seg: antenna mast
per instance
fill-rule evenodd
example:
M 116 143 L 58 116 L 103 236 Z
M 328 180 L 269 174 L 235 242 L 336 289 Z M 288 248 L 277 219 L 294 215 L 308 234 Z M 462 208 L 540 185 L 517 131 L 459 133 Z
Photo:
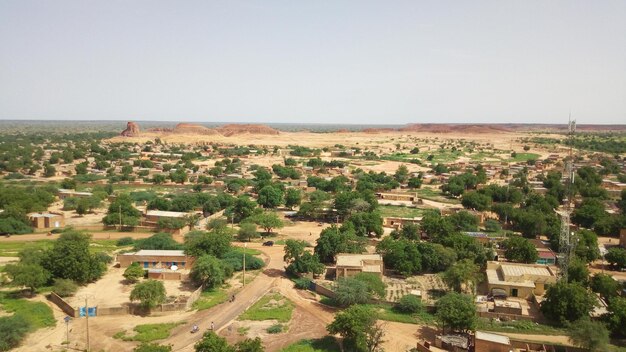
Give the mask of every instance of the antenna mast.
M 568 133 L 569 155 L 565 164 L 565 172 L 563 176 L 563 180 L 566 190 L 566 199 L 564 199 L 563 209 L 556 211 L 561 219 L 561 227 L 559 241 L 559 256 L 558 254 L 560 272 L 559 280 L 567 281 L 568 270 L 573 250 L 573 235 L 570 229 L 570 225 L 571 203 L 574 196 L 574 176 L 575 178 L 573 159 L 573 144 L 576 128 L 576 121 L 571 119 L 571 111 L 568 123 Z

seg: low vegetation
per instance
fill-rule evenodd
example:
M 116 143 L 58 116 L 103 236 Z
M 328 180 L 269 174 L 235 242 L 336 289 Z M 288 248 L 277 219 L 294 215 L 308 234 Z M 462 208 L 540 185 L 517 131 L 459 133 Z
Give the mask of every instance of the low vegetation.
M 241 315 L 239 316 L 238 320 L 253 320 L 257 321 L 268 320 L 276 320 L 283 323 L 288 322 L 291 318 L 294 307 L 293 303 L 279 293 L 269 293 L 264 296 Z

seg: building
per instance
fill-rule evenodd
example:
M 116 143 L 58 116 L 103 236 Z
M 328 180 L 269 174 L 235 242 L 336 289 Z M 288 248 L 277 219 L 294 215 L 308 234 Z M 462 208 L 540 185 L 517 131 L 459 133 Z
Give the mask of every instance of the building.
M 146 222 L 153 223 L 157 223 L 159 219 L 163 218 L 178 219 L 182 219 L 189 214 L 185 212 L 164 211 L 158 210 L 147 210 L 144 216 Z
M 134 263 L 138 263 L 143 268 L 147 270 L 149 278 L 167 280 L 178 280 L 182 279 L 184 274 L 188 273 L 195 261 L 195 257 L 187 256 L 183 250 L 142 250 L 132 253 L 118 254 L 117 260 L 123 269 Z
M 382 278 L 384 271 L 384 266 L 382 256 L 379 254 L 337 254 L 336 259 L 336 278 L 354 276 L 360 273 L 370 273 L 375 274 Z
M 474 337 L 474 350 L 482 352 L 509 352 L 513 350 L 510 340 L 508 336 L 485 332 L 480 331 L 476 331 Z
M 59 199 L 63 200 L 63 199 L 71 197 L 86 198 L 91 197 L 93 194 L 90 192 L 78 192 L 74 190 L 66 189 L 59 189 L 58 194 Z
M 41 212 L 39 213 L 32 213 L 28 214 L 28 218 L 30 222 L 32 227 L 36 229 L 44 229 L 61 228 L 65 226 L 64 216 L 62 213 L 46 212 Z
M 405 218 L 401 217 L 384 217 L 383 220 L 383 226 L 397 229 L 401 228 L 407 224 L 418 224 L 422 221 L 422 217 Z
M 413 203 L 417 203 L 418 202 L 418 198 L 417 193 L 411 193 L 389 192 L 378 192 L 380 193 L 376 193 L 376 195 L 379 200 L 396 201 L 404 201 Z
M 486 270 L 488 285 L 488 289 L 490 293 L 495 289 L 503 290 L 508 295 L 514 297 L 528 298 L 534 295 L 543 295 L 547 285 L 556 283 L 557 279 L 555 274 L 549 266 L 533 264 L 524 264 L 504 263 L 489 261 Z

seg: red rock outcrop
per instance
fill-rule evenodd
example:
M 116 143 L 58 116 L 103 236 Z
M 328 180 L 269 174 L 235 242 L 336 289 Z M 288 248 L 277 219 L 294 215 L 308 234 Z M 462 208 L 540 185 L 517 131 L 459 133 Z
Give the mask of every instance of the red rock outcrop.
M 204 126 L 195 124 L 185 123 L 178 123 L 172 131 L 172 133 L 179 134 L 193 134 L 210 135 L 214 135 L 219 133 L 216 130 L 208 128 Z
M 263 125 L 251 124 L 229 124 L 220 127 L 216 130 L 220 133 L 225 136 L 229 136 L 248 133 L 250 134 L 271 135 L 278 135 L 279 131 L 268 126 Z
M 126 130 L 122 131 L 120 135 L 126 137 L 134 137 L 139 136 L 140 132 L 139 125 L 134 122 L 128 122 L 127 125 Z

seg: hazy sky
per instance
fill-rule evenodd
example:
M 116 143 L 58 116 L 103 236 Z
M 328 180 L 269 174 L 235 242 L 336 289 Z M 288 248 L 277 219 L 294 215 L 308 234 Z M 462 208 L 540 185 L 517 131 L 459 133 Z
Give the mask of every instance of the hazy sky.
M 626 123 L 626 1 L 585 0 L 581 1 L 506 1 L 404 1 L 326 0 L 190 1 L 128 0 L 122 1 L 0 0 L 0 119 L 49 119 L 298 122 L 316 123 L 505 122 L 565 123 L 570 110 L 579 123 Z

